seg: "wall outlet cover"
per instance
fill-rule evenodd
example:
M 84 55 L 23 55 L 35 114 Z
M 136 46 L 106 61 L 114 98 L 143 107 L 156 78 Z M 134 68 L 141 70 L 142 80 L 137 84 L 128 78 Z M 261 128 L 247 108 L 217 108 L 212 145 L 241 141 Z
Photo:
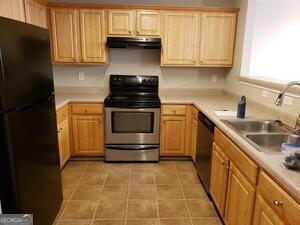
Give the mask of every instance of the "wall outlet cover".
M 212 74 L 211 81 L 213 82 L 217 82 L 218 79 L 218 75 L 216 74 Z
M 270 97 L 269 96 L 269 91 L 265 90 L 262 91 L 262 96 L 266 98 Z
M 85 78 L 85 76 L 83 72 L 78 72 L 78 80 L 83 81 Z
M 284 105 L 292 106 L 293 105 L 293 101 L 294 101 L 293 97 L 289 96 L 285 96 L 283 102 Z

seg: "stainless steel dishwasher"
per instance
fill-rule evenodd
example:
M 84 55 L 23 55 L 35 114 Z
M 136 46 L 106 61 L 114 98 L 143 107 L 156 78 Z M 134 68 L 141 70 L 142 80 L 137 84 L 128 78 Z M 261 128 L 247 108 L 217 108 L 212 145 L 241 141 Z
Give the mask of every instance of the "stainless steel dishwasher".
M 213 139 L 215 124 L 210 120 L 201 112 L 199 112 L 198 115 L 198 131 L 197 138 L 196 159 L 196 167 L 201 181 L 207 193 L 209 193 L 210 184 L 211 162 L 211 158 L 213 142 Z

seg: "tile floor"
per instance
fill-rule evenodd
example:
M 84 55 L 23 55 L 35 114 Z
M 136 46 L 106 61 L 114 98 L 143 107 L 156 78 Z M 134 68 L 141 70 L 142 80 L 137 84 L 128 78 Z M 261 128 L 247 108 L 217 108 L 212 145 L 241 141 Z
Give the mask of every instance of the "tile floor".
M 72 161 L 66 166 L 62 172 L 63 189 L 64 199 L 61 209 L 54 224 L 57 225 L 222 225 L 213 207 L 199 181 L 193 163 L 186 161 L 162 161 L 158 163 L 107 163 L 100 161 Z

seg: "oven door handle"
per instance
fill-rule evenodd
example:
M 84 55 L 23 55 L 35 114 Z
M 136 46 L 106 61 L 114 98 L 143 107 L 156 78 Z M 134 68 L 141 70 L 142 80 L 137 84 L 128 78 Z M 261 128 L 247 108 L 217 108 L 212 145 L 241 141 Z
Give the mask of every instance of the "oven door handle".
M 106 145 L 106 149 L 119 150 L 146 150 L 155 149 L 159 148 L 159 145 L 128 145 L 124 146 L 118 145 Z

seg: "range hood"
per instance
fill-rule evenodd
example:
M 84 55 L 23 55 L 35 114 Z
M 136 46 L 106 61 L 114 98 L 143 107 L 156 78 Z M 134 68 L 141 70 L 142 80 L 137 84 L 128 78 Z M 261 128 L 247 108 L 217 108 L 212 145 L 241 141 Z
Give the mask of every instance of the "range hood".
M 161 38 L 147 38 L 131 37 L 108 37 L 106 46 L 107 46 L 110 48 L 136 48 L 155 49 L 160 49 L 161 47 Z

